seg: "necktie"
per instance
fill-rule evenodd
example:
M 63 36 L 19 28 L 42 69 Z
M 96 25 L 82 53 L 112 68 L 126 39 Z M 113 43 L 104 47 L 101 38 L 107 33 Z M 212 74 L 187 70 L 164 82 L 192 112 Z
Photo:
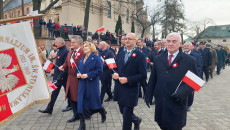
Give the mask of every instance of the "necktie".
M 127 52 L 125 56 L 124 61 L 126 63 L 129 57 L 130 52 Z
M 172 59 L 173 55 L 170 55 L 168 61 L 169 66 L 170 66 Z
M 158 49 L 157 51 L 157 55 L 159 53 Z
M 76 53 L 76 51 L 73 51 L 73 53 L 72 58 L 75 59 Z

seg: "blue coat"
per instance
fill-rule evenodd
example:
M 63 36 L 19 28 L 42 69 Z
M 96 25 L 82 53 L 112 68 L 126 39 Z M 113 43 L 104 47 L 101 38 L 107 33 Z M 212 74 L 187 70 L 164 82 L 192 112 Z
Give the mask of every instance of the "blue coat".
M 203 62 L 201 56 L 197 53 L 193 51 L 191 51 L 190 55 L 196 59 L 197 64 L 197 68 L 198 76 L 201 77 L 203 72 L 202 71 L 202 66 Z
M 85 56 L 83 56 L 81 60 L 78 62 L 78 66 L 77 66 L 81 74 L 87 74 L 89 78 L 85 79 L 79 79 L 78 94 L 78 113 L 83 113 L 83 110 L 86 109 L 86 110 L 93 109 L 99 109 L 102 107 L 100 98 L 99 83 L 99 76 L 102 72 L 103 71 L 103 67 L 101 59 L 96 54 L 92 53 L 91 53 L 87 59 L 84 65 L 84 63 L 83 63 Z M 77 72 L 78 74 L 78 71 Z
M 164 53 L 155 57 L 153 66 L 152 71 L 150 76 L 146 93 L 146 102 L 148 102 L 152 101 L 154 94 L 155 102 L 155 121 L 160 125 L 163 127 L 170 129 L 178 129 L 184 127 L 186 124 L 187 111 L 186 107 L 187 103 L 187 99 L 188 97 L 194 90 L 186 84 L 182 82 L 177 92 L 180 97 L 183 101 L 179 104 L 175 99 L 171 97 L 171 95 L 176 89 L 180 82 L 187 72 L 189 70 L 197 75 L 196 63 L 195 59 L 188 55 L 180 51 L 169 67 L 168 62 L 168 53 Z M 173 66 L 174 64 L 178 66 L 174 67 Z
M 212 54 L 209 48 L 207 48 L 201 49 L 200 47 L 199 52 L 203 60 L 203 66 L 211 66 L 212 64 Z
M 138 86 L 138 82 L 143 81 L 141 80 L 146 80 L 147 76 L 147 62 L 145 57 L 143 53 L 142 53 L 137 49 L 135 49 L 131 55 L 125 65 L 124 60 L 125 54 L 124 50 L 119 57 L 118 56 L 116 60 L 117 66 L 117 71 L 120 77 L 127 77 L 128 81 L 128 83 L 122 85 L 117 79 L 116 82 L 116 94 L 115 96 L 118 101 L 118 104 L 123 105 L 129 107 L 135 107 L 138 103 L 139 91 Z M 133 56 L 133 54 L 136 54 L 136 56 Z

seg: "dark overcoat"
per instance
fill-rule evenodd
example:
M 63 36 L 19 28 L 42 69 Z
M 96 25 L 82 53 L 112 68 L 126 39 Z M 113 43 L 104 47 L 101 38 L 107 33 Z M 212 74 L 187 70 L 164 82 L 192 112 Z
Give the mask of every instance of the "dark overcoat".
M 190 55 L 196 59 L 197 65 L 197 72 L 199 77 L 201 77 L 203 72 L 202 69 L 203 60 L 202 60 L 201 56 L 197 53 L 193 51 L 191 51 Z
M 141 80 L 146 80 L 147 76 L 147 62 L 145 57 L 143 53 L 142 53 L 137 49 L 135 49 L 130 56 L 126 63 L 124 63 L 125 52 L 123 51 L 119 57 L 118 56 L 116 60 L 117 66 L 117 73 L 118 73 L 120 77 L 127 77 L 128 81 L 128 83 L 122 85 L 117 79 L 116 82 L 116 94 L 118 95 L 115 95 L 118 101 L 119 106 L 120 105 L 123 105 L 129 107 L 135 107 L 138 103 L 139 91 L 138 86 L 138 82 L 143 81 Z
M 207 48 L 201 49 L 200 47 L 199 52 L 203 60 L 203 66 L 211 66 L 212 64 L 212 53 L 211 53 L 209 48 Z
M 182 82 L 177 92 L 181 99 L 182 99 L 181 102 L 177 102 L 174 98 L 171 97 L 172 93 L 175 92 L 176 89 L 179 84 L 180 83 L 187 72 L 189 70 L 196 74 L 197 76 L 196 62 L 194 58 L 184 53 L 180 50 L 180 51 L 177 56 L 169 66 L 168 63 L 168 52 L 164 52 L 163 54 L 156 56 L 154 60 L 154 64 L 152 70 L 149 80 L 147 89 L 146 94 L 146 102 L 148 102 L 152 101 L 154 94 L 155 102 L 155 121 L 160 125 L 163 127 L 170 129 L 180 129 L 186 125 L 187 109 L 186 110 L 187 100 L 188 96 L 194 91 L 191 87 Z
M 71 57 L 73 53 L 73 50 L 69 52 L 66 59 L 65 63 L 63 64 L 63 68 L 66 70 L 68 70 L 68 77 L 66 85 L 66 89 L 65 93 L 66 92 L 65 96 L 67 99 L 68 92 L 70 92 L 71 97 L 72 101 L 73 101 L 77 102 L 78 88 L 78 80 L 76 74 L 76 67 L 73 68 L 70 61 Z M 83 56 L 84 54 L 83 49 L 80 49 L 77 53 L 75 58 L 73 58 L 74 61 L 77 66 L 79 61 Z
M 88 78 L 84 79 L 79 79 L 78 94 L 78 113 L 83 113 L 83 110 L 86 109 L 86 110 L 93 109 L 99 109 L 102 107 L 100 98 L 99 83 L 99 76 L 102 72 L 103 71 L 103 67 L 101 59 L 95 53 L 91 53 L 85 62 L 85 63 L 83 62 L 85 57 L 84 55 L 78 63 L 78 68 L 81 74 L 87 74 L 88 76 Z

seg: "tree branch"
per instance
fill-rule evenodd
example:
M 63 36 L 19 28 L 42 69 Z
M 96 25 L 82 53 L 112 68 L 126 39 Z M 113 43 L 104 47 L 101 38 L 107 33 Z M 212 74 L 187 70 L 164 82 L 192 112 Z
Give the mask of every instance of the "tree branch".
M 57 0 L 53 1 L 53 2 L 49 4 L 47 8 L 39 12 L 43 14 L 47 12 L 46 11 L 50 10 L 59 0 Z

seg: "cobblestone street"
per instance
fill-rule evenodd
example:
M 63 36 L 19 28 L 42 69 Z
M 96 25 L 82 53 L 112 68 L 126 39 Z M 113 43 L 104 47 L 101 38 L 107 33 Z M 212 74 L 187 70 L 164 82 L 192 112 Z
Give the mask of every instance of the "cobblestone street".
M 195 93 L 195 97 L 193 105 L 190 112 L 188 112 L 187 124 L 184 130 L 230 130 L 230 77 L 230 66 L 226 66 L 226 69 L 222 70 L 221 74 L 219 75 L 214 74 L 214 78 L 209 80 L 205 85 L 200 91 Z M 64 101 L 64 90 L 62 89 L 56 102 L 53 113 L 52 115 L 44 114 L 38 112 L 39 109 L 45 109 L 48 103 L 40 104 L 36 105 L 27 110 L 23 113 L 0 127 L 1 130 L 23 129 L 42 130 L 48 129 L 50 130 L 54 129 L 61 130 L 76 130 L 79 126 L 79 121 L 75 121 L 74 123 L 67 123 L 67 120 L 71 118 L 73 114 L 72 111 L 66 112 L 60 111 L 67 106 L 66 101 Z M 101 117 L 99 114 L 95 114 L 90 120 L 86 120 L 87 130 L 122 130 L 122 117 L 119 111 L 118 106 L 116 102 L 111 101 L 103 104 L 107 112 L 107 119 L 105 123 L 101 124 Z M 143 99 L 139 99 L 139 105 L 135 109 L 135 114 L 142 117 L 141 130 L 149 130 L 160 129 L 157 125 L 154 120 L 154 105 L 152 105 L 150 109 L 146 106 Z

